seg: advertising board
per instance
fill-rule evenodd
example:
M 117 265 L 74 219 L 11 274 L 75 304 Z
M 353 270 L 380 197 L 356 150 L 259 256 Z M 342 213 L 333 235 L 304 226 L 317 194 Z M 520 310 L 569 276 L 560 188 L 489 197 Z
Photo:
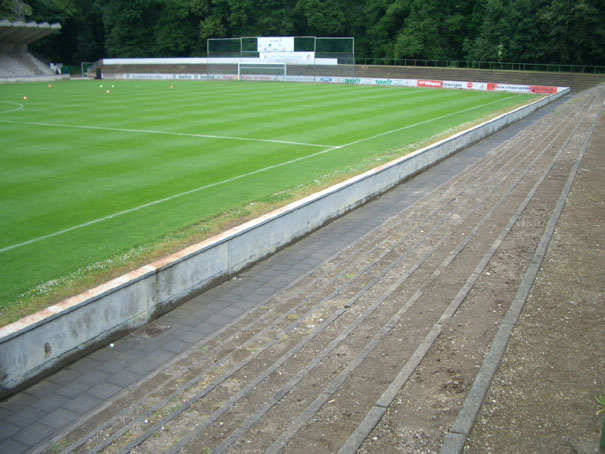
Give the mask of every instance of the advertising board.
M 443 84 L 443 81 L 431 80 L 418 80 L 417 82 L 417 86 L 419 87 L 432 88 L 442 88 Z
M 257 48 L 258 52 L 294 52 L 294 37 L 257 37 Z
M 294 64 L 309 63 L 313 63 L 315 57 L 314 52 L 280 52 L 259 52 L 259 58 L 264 62 L 276 62 Z
M 530 92 L 536 94 L 553 94 L 558 92 L 557 87 L 551 86 L 530 86 Z
M 565 87 L 494 83 L 462 81 L 411 79 L 371 78 L 363 77 L 315 76 L 299 75 L 295 76 L 252 74 L 242 75 L 242 80 L 273 81 L 310 82 L 383 86 L 414 87 L 492 91 L 546 95 L 555 94 L 565 90 Z M 169 80 L 173 79 L 182 80 L 237 80 L 239 76 L 231 74 L 185 74 L 163 73 L 125 73 L 117 76 L 126 79 L 153 80 Z M 304 54 L 303 58 L 313 53 L 295 53 Z

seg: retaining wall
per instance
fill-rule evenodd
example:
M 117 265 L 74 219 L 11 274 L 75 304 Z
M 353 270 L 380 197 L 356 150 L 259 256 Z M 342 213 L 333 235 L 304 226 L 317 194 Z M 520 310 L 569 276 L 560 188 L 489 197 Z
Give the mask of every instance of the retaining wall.
M 540 99 L 529 105 L 503 115 L 408 155 L 376 168 L 256 219 L 127 274 L 0 329 L 0 398 L 16 391 L 32 381 L 46 375 L 90 350 L 124 333 L 139 327 L 193 295 L 231 276 L 348 211 L 373 198 L 439 161 L 520 119 L 569 92 L 566 88 L 559 93 Z

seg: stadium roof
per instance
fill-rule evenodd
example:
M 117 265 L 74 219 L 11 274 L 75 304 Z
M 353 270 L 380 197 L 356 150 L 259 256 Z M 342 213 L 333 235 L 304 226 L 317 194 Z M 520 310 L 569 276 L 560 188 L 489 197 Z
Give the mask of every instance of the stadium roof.
M 59 23 L 51 24 L 44 22 L 42 23 L 17 21 L 13 22 L 6 20 L 0 20 L 0 43 L 4 44 L 27 45 L 36 41 L 52 33 L 61 29 L 61 25 Z

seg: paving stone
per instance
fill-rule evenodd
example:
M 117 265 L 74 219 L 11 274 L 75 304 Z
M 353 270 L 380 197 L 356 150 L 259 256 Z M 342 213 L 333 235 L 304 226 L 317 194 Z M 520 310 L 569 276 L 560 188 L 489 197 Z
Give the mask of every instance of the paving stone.
M 75 380 L 79 375 L 76 371 L 65 369 L 60 371 L 47 378 L 49 382 L 60 385 L 65 385 Z
M 258 291 L 245 297 L 246 302 L 254 303 L 255 306 L 261 303 L 263 303 L 269 299 L 274 296 L 274 293 L 264 294 Z M 240 301 L 239 301 L 233 304 L 236 304 L 242 301 L 240 299 Z
M 175 339 L 167 343 L 162 347 L 166 350 L 175 354 L 179 354 L 189 348 L 192 345 L 189 343 L 187 343 L 177 339 Z
M 22 428 L 26 427 L 34 423 L 47 414 L 48 413 L 33 407 L 29 406 L 13 414 L 10 418 L 10 423 L 19 427 Z
M 225 316 L 221 314 L 215 314 L 208 318 L 206 322 L 207 323 L 214 325 L 218 327 L 221 327 L 228 323 L 232 321 L 232 318 Z
M 11 438 L 14 440 L 27 446 L 32 447 L 54 434 L 55 430 L 52 428 L 39 422 L 37 422 L 23 429 L 15 434 Z
M 254 307 L 258 306 L 260 302 L 266 300 L 266 298 L 260 298 L 259 296 L 258 300 L 256 300 L 252 297 L 249 296 L 233 304 L 232 308 L 240 309 L 242 314 L 243 313 L 249 310 Z
M 102 400 L 106 400 L 112 396 L 116 394 L 122 390 L 122 387 L 109 383 L 102 383 L 90 389 L 87 393 L 93 396 Z
M 118 353 L 127 352 L 135 348 L 138 344 L 138 340 L 137 340 L 130 336 L 119 340 L 114 343 L 113 351 Z
M 193 330 L 189 330 L 184 332 L 179 336 L 178 340 L 179 340 L 186 343 L 193 344 L 198 342 L 202 339 L 208 336 L 208 333 Z
M 74 398 L 68 401 L 63 407 L 69 410 L 78 413 L 82 415 L 94 408 L 98 406 L 102 401 L 95 397 L 91 396 L 87 394 L 80 394 Z
M 31 395 L 26 392 L 21 392 L 16 394 L 1 402 L 0 403 L 0 408 L 11 412 L 15 412 L 20 410 L 26 407 L 36 400 L 36 397 Z
M 118 357 L 119 353 L 114 350 L 115 344 L 113 349 L 108 346 L 105 347 L 96 351 L 89 356 L 92 359 L 99 362 L 101 365 L 105 362 Z
M 206 304 L 202 307 L 198 309 L 197 314 L 206 314 L 213 313 L 218 310 L 219 310 L 237 300 L 239 298 L 235 298 L 225 293 L 222 297 L 212 301 Z
M 72 398 L 84 392 L 89 389 L 90 389 L 91 385 L 78 382 L 74 381 L 62 387 L 57 389 L 55 392 L 66 397 Z
M 8 439 L 0 442 L 0 453 L 13 454 L 21 454 L 26 452 L 30 448 L 23 444 L 13 440 Z
M 128 363 L 121 359 L 113 359 L 104 363 L 99 366 L 99 370 L 107 373 L 111 375 L 122 370 L 126 367 Z
M 261 288 L 260 288 L 255 292 L 255 296 L 259 298 L 266 299 L 276 294 L 276 288 L 274 288 L 270 287 L 266 285 Z
M 253 291 L 257 289 L 263 285 L 265 281 L 259 279 L 255 277 L 250 277 L 248 281 L 247 280 L 248 289 L 252 291 Z
M 252 287 L 244 285 L 240 285 L 239 287 L 234 289 L 230 289 L 229 292 L 230 295 L 235 297 L 236 298 L 244 296 L 250 293 L 252 289 Z
M 57 385 L 47 380 L 43 380 L 27 388 L 27 393 L 37 398 L 43 397 L 49 393 L 54 391 L 56 389 Z
M 140 353 L 147 354 L 157 351 L 160 346 L 163 346 L 163 342 L 156 339 L 143 338 L 140 343 L 137 349 Z
M 182 325 L 186 326 L 191 328 L 196 327 L 202 324 L 206 321 L 206 317 L 196 315 L 192 315 L 187 319 L 185 319 L 181 321 Z
M 221 310 L 219 315 L 221 315 L 227 317 L 231 319 L 237 318 L 239 316 L 243 313 L 242 309 L 235 306 L 235 304 Z
M 145 356 L 145 360 L 156 365 L 156 367 L 162 366 L 175 357 L 174 353 L 159 348 Z
M 0 440 L 2 440 L 8 438 L 15 433 L 19 431 L 23 428 L 19 426 L 14 423 L 10 423 L 7 421 L 0 421 Z
M 132 348 L 131 350 L 124 352 L 120 353 L 119 358 L 119 360 L 123 361 L 124 363 L 129 364 L 136 361 L 141 358 L 142 351 L 138 349 L 138 345 L 137 343 L 137 348 Z
M 157 369 L 157 364 L 154 363 L 145 358 L 137 361 L 127 366 L 126 370 L 142 376 L 148 375 L 148 374 Z
M 114 384 L 123 388 L 127 387 L 141 379 L 141 375 L 125 370 L 116 373 L 110 376 L 107 380 L 108 383 Z
M 109 375 L 109 374 L 101 370 L 96 369 L 88 372 L 83 375 L 77 379 L 77 382 L 93 386 L 101 383 L 105 382 Z
M 206 298 L 210 298 L 211 299 L 216 296 L 218 296 L 222 294 L 222 289 L 221 291 L 220 286 L 217 286 L 205 292 L 204 293 L 204 294 L 199 296 L 194 299 L 197 300 L 202 300 Z
M 195 312 L 196 308 L 189 304 L 184 304 L 172 310 L 172 315 L 177 318 L 181 318 L 190 316 L 192 314 L 191 313 Z
M 64 408 L 58 408 L 41 419 L 40 422 L 46 425 L 55 429 L 59 429 L 66 426 L 74 421 L 80 416 L 78 413 L 68 410 Z
M 161 319 L 163 322 L 163 324 L 167 324 L 171 326 L 172 327 L 179 324 L 181 319 L 175 316 L 174 316 L 171 311 L 170 313 L 164 315 Z
M 73 370 L 79 373 L 84 374 L 98 367 L 100 363 L 89 358 L 90 357 L 85 357 L 72 364 L 68 366 L 68 370 Z
M 31 404 L 31 406 L 39 409 L 45 412 L 51 412 L 60 407 L 67 401 L 67 398 L 54 392 L 43 397 L 37 401 Z

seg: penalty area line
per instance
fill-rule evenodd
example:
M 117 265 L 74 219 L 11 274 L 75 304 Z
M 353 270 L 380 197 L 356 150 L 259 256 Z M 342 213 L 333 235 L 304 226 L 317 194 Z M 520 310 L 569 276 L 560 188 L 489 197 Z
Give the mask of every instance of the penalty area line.
M 339 146 L 333 146 L 317 152 L 304 156 L 269 166 L 213 183 L 196 188 L 176 194 L 128 209 L 74 226 L 26 241 L 8 246 L 0 249 L 1 253 L 57 236 L 86 227 L 149 207 L 214 187 L 229 183 L 254 175 L 285 166 L 304 160 L 325 154 L 330 152 L 348 147 L 383 136 L 442 119 L 450 116 L 455 115 L 480 108 L 512 98 L 512 96 L 500 100 L 484 104 L 445 115 L 403 127 L 388 131 Z
M 186 133 L 152 130 L 136 129 L 118 128 L 84 125 L 75 125 L 55 123 L 19 121 L 0 119 L 1 123 L 17 124 L 33 126 L 50 127 L 78 129 L 89 130 L 119 132 L 128 133 L 161 135 L 213 139 L 267 143 L 271 143 L 300 146 L 318 147 L 321 148 L 330 147 L 330 145 L 308 143 L 270 139 L 260 139 L 232 136 L 227 136 L 207 134 Z

